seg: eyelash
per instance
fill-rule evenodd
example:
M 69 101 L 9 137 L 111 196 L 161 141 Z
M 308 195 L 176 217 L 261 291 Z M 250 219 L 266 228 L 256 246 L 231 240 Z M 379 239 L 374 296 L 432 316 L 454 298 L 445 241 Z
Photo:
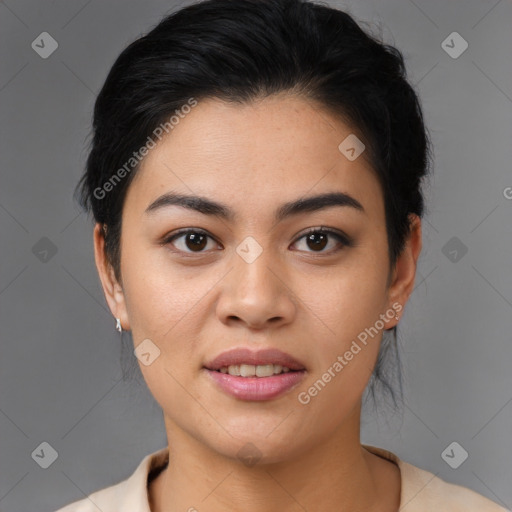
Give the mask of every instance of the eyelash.
M 329 255 L 337 252 L 344 247 L 349 247 L 353 246 L 353 242 L 351 238 L 342 233 L 329 228 L 319 227 L 310 228 L 295 240 L 294 244 L 312 234 L 322 234 L 329 235 L 335 238 L 341 245 L 329 251 L 304 251 L 312 254 L 322 255 L 324 254 Z M 204 235 L 214 240 L 216 240 L 208 233 L 201 229 L 184 228 L 170 235 L 163 240 L 163 245 L 168 245 L 183 235 L 192 234 L 197 234 Z M 208 251 L 200 251 L 196 252 L 192 251 L 183 251 L 180 249 L 176 249 L 176 251 L 186 255 L 192 257 L 206 253 Z

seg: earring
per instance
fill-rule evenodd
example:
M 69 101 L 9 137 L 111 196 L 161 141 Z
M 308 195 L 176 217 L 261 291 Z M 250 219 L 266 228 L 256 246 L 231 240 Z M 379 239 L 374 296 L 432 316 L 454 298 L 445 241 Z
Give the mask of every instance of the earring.
M 116 330 L 121 333 L 122 331 L 122 327 L 121 322 L 119 318 L 116 318 Z

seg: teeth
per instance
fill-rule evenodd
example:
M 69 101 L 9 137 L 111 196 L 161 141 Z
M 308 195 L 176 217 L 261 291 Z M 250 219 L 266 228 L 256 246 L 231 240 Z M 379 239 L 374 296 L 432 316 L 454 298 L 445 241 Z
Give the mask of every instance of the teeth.
M 282 373 L 286 373 L 290 371 L 290 369 L 277 364 L 259 365 L 242 364 L 238 365 L 231 365 L 228 367 L 222 367 L 219 371 L 225 374 L 227 373 L 233 376 L 252 377 L 256 376 L 259 377 L 268 377 Z
M 275 365 L 272 364 L 268 365 L 259 365 L 255 367 L 255 370 L 256 376 L 261 377 L 268 377 L 274 375 L 274 366 Z
M 235 376 L 239 376 L 241 375 L 240 370 L 240 366 L 238 365 L 230 365 L 228 368 L 228 373 L 231 375 Z
M 253 365 L 241 364 L 240 367 L 240 376 L 245 377 L 251 377 L 256 375 L 256 367 Z

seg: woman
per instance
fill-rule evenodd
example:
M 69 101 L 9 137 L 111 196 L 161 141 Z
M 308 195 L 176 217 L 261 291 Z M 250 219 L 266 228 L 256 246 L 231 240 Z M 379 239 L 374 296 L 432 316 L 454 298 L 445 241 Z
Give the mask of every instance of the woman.
M 146 512 L 253 510 L 341 510 L 379 512 L 447 510 L 504 511 L 501 507 L 473 491 L 446 482 L 384 450 L 360 444 L 361 405 L 366 388 L 380 382 L 395 392 L 385 377 L 385 356 L 396 341 L 396 326 L 413 288 L 421 248 L 422 182 L 428 171 L 429 146 L 418 98 L 407 81 L 401 52 L 370 37 L 344 12 L 300 0 L 210 0 L 181 9 L 129 46 L 117 59 L 95 104 L 94 137 L 81 187 L 82 204 L 93 213 L 95 258 L 105 296 L 119 331 L 130 331 L 143 377 L 163 412 L 169 446 L 145 457 L 130 478 L 61 509 L 65 512 L 88 510 Z

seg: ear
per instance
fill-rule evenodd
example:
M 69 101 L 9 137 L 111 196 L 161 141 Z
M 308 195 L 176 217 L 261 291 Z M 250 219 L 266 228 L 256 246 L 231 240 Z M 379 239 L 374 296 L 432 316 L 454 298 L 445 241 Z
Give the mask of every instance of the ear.
M 105 249 L 105 241 L 103 227 L 102 223 L 96 223 L 93 234 L 94 244 L 94 251 L 96 267 L 99 275 L 103 290 L 108 306 L 115 318 L 120 318 L 122 326 L 124 330 L 129 330 L 130 326 L 126 307 L 124 293 L 122 287 L 117 281 L 115 277 L 114 271 L 106 256 Z
M 389 307 L 392 307 L 398 314 L 402 311 L 412 292 L 414 287 L 418 259 L 422 246 L 422 230 L 421 219 L 415 214 L 409 214 L 410 229 L 410 233 L 407 239 L 402 252 L 397 259 L 392 275 L 389 287 L 388 294 Z M 385 329 L 390 329 L 398 324 L 398 320 L 394 317 L 389 321 L 389 325 Z

